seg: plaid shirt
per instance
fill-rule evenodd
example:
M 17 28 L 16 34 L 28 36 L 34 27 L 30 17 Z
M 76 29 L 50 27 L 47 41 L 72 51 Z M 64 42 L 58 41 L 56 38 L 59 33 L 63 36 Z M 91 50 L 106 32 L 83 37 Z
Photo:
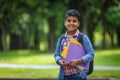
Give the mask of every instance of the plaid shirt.
M 77 72 L 77 69 L 69 65 L 65 67 L 64 68 L 64 75 L 67 76 L 74 74 L 78 73 Z M 62 49 L 64 49 L 67 45 L 70 40 L 73 36 L 68 36 L 67 31 L 65 34 L 66 39 L 63 43 L 62 45 Z M 78 36 L 79 32 L 80 33 L 78 29 L 75 34 L 74 35 L 74 36 Z

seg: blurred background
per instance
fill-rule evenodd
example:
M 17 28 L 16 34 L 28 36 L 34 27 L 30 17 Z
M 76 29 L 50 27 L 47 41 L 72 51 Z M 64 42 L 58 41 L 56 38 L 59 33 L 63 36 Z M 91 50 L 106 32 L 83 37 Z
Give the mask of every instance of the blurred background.
M 81 16 L 81 24 L 79 28 L 80 31 L 86 34 L 87 34 L 91 41 L 95 50 L 95 57 L 94 61 L 95 69 L 93 74 L 89 76 L 91 77 L 111 77 L 120 78 L 120 61 L 119 63 L 120 57 L 120 0 L 0 0 L 0 68 L 0 78 L 8 77 L 9 78 L 57 78 L 58 70 L 59 72 L 58 68 L 46 70 L 47 69 L 24 69 L 19 67 L 19 68 L 14 67 L 14 69 L 13 69 L 9 67 L 6 68 L 6 66 L 10 66 L 11 64 L 16 64 L 33 65 L 56 65 L 56 64 L 53 57 L 54 57 L 54 53 L 58 39 L 64 32 L 65 34 L 66 29 L 64 26 L 64 18 L 65 12 L 69 9 L 74 9 L 78 10 Z M 101 66 L 102 64 L 102 70 L 100 69 L 96 69 L 96 66 Z M 110 66 L 115 66 L 111 69 L 109 69 Z M 6 65 L 6 64 L 10 64 L 10 65 Z M 107 66 L 107 68 L 104 67 Z
M 54 51 L 57 43 L 58 37 L 65 32 L 64 21 L 64 16 L 65 12 L 69 9 L 76 9 L 80 12 L 81 18 L 81 20 L 80 31 L 87 34 L 92 42 L 94 47 L 97 48 L 101 48 L 105 49 L 106 48 L 120 46 L 120 19 L 120 1 L 118 0 L 109 0 L 111 1 L 103 0 L 54 0 L 6 0 L 0 0 L 0 50 L 3 51 L 13 50 L 24 49 L 37 49 L 41 51 Z

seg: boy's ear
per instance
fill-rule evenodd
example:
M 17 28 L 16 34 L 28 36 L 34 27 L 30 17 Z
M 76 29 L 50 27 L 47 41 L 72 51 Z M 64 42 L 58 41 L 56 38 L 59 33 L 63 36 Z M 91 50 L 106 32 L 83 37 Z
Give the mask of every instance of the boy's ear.
M 64 26 L 66 26 L 66 23 L 64 21 Z
M 78 22 L 78 28 L 80 26 L 80 22 Z

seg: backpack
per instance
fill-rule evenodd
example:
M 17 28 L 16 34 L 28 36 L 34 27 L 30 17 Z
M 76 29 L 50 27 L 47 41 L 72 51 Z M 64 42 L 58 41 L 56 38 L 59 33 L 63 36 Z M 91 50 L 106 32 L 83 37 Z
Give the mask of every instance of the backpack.
M 89 66 L 89 70 L 87 75 L 90 75 L 93 71 L 93 66 L 94 60 L 92 60 L 91 62 L 90 60 Z M 83 33 L 79 33 L 78 38 L 78 42 L 83 43 L 83 38 L 84 34 Z

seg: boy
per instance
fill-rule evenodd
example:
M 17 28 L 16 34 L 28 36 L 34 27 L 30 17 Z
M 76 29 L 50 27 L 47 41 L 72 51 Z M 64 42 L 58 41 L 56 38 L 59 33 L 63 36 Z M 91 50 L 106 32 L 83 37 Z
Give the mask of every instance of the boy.
M 84 48 L 86 55 L 85 55 L 82 57 L 78 59 L 76 59 L 66 63 L 61 55 L 62 51 L 63 51 L 70 40 L 72 38 L 76 39 L 77 41 L 78 39 L 78 34 L 80 34 L 80 30 L 79 32 L 78 28 L 80 25 L 80 15 L 78 11 L 73 9 L 69 10 L 68 10 L 65 15 L 64 26 L 65 26 L 67 30 L 65 34 L 62 35 L 59 39 L 57 44 L 56 49 L 54 56 L 55 60 L 58 65 L 60 65 L 60 70 L 58 80 L 86 80 L 87 76 L 87 72 L 89 72 L 85 69 L 81 71 L 83 72 L 79 75 L 78 76 L 78 72 L 81 73 L 78 70 L 77 66 L 80 64 L 85 64 L 90 61 L 93 60 L 94 56 L 94 51 L 91 43 L 88 37 L 84 34 L 83 38 L 83 42 L 82 44 Z M 83 76 L 80 76 L 81 75 Z

